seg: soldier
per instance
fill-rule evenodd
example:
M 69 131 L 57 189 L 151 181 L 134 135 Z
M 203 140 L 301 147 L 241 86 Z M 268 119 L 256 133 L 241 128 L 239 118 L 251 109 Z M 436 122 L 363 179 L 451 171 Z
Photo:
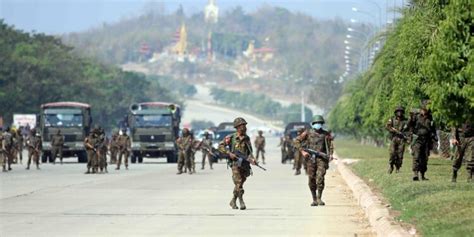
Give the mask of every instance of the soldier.
M 15 160 L 18 161 L 19 159 L 21 165 L 23 156 L 22 155 L 24 144 L 24 138 L 21 133 L 22 127 L 19 128 L 19 130 L 18 128 L 14 134 L 15 146 L 16 155 L 15 153 Z M 16 161 L 15 163 L 17 163 Z
M 116 164 L 117 162 L 117 156 L 119 147 L 118 144 L 118 133 L 115 132 L 112 136 L 112 137 L 109 143 L 109 149 L 111 158 L 110 159 L 110 164 Z
M 64 138 L 62 134 L 60 129 L 58 129 L 56 134 L 52 136 L 51 141 L 51 145 L 52 145 L 51 149 L 51 153 L 53 162 L 54 165 L 56 160 L 57 155 L 59 155 L 61 165 L 62 163 L 63 165 L 63 151 L 62 153 L 64 142 Z
M 265 155 L 264 157 L 265 149 L 265 138 L 263 135 L 263 131 L 259 130 L 258 132 L 258 136 L 255 139 L 254 144 L 256 148 L 256 159 L 258 162 L 259 156 L 260 152 L 261 153 L 262 159 L 262 163 L 265 164 Z
M 88 159 L 87 166 L 87 172 L 84 173 L 87 174 L 91 174 L 90 170 L 92 167 L 92 173 L 97 173 L 97 165 L 98 161 L 97 152 L 97 146 L 99 138 L 97 129 L 93 129 L 89 135 L 85 138 L 84 145 L 86 149 Z
M 128 170 L 128 159 L 130 154 L 131 148 L 131 141 L 129 136 L 127 135 L 126 130 L 127 129 L 123 129 L 122 132 L 122 134 L 118 137 L 119 153 L 117 165 L 116 170 L 119 170 L 122 160 L 122 156 L 124 159 L 124 161 L 126 170 Z
M 28 150 L 28 157 L 27 168 L 25 168 L 29 171 L 32 158 L 33 158 L 33 161 L 36 165 L 36 167 L 39 171 L 39 158 L 42 147 L 42 141 L 41 137 L 39 133 L 38 132 L 37 134 L 35 129 L 31 129 L 30 131 L 30 135 L 27 139 L 27 142 L 26 142 Z
M 313 201 L 310 206 L 326 205 L 322 200 L 322 195 L 325 185 L 325 178 L 326 170 L 328 169 L 330 160 L 332 160 L 333 149 L 332 142 L 332 137 L 329 132 L 323 129 L 324 119 L 320 114 L 313 117 L 312 128 L 306 131 L 296 138 L 295 144 L 296 148 L 300 151 L 302 156 L 306 159 L 309 182 L 309 186 L 312 196 Z M 311 157 L 310 153 L 306 152 L 305 148 L 311 149 L 328 155 L 328 157 L 324 157 L 321 155 Z
M 3 138 L 4 154 L 6 159 L 7 167 L 8 171 L 12 171 L 11 166 L 13 159 L 14 148 L 13 145 L 13 137 L 11 133 L 10 132 L 10 127 L 6 127 L 6 128 L 3 133 Z
M 456 128 L 452 129 L 452 138 L 451 143 L 457 147 L 457 151 L 455 159 L 453 163 L 453 167 L 452 182 L 456 182 L 458 170 L 460 169 L 464 158 L 466 158 L 466 167 L 468 174 L 468 183 L 473 182 L 474 166 L 474 122 L 467 120 L 461 128 Z
M 105 134 L 105 132 L 103 128 L 99 127 L 99 140 L 98 149 L 99 169 L 101 173 L 103 172 L 108 173 L 107 166 L 107 142 L 108 144 L 107 138 Z
M 408 121 L 404 115 L 405 109 L 399 105 L 394 112 L 395 116 L 390 118 L 384 127 L 390 132 L 390 137 L 391 143 L 389 152 L 390 152 L 388 173 L 391 174 L 395 168 L 397 173 L 399 173 L 403 160 L 403 156 L 405 148 L 405 142 L 407 141 Z
M 210 137 L 209 133 L 207 131 L 204 133 L 204 137 L 202 141 L 201 142 L 202 162 L 202 166 L 201 169 L 204 170 L 206 159 L 207 157 L 209 164 L 211 170 L 213 169 L 212 165 L 213 163 L 212 158 L 210 153 L 212 150 L 212 140 Z
M 0 163 L 2 166 L 2 170 L 3 172 L 7 172 L 6 166 L 7 162 L 7 157 L 5 153 L 4 139 L 3 136 L 3 127 L 0 127 Z
M 229 163 L 232 169 L 232 176 L 234 184 L 233 197 L 231 200 L 230 205 L 233 209 L 238 209 L 236 202 L 236 199 L 239 198 L 240 208 L 241 210 L 245 210 L 246 206 L 243 199 L 244 190 L 243 186 L 247 178 L 251 175 L 251 170 L 250 163 L 254 165 L 257 163 L 253 156 L 253 153 L 250 139 L 246 133 L 247 129 L 246 127 L 247 123 L 243 118 L 239 117 L 234 120 L 233 124 L 237 131 L 234 134 L 226 136 L 223 141 L 220 142 L 219 147 L 219 151 L 223 154 L 228 155 L 229 159 Z M 239 160 L 237 156 L 233 152 L 239 152 L 248 157 L 249 162 L 241 163 L 242 165 L 239 166 Z
M 306 163 L 307 162 L 303 162 L 303 160 L 301 156 L 301 151 L 300 153 L 299 149 L 293 149 L 294 155 L 294 161 L 296 172 L 295 170 L 295 175 L 300 175 L 301 173 L 301 169 L 302 163 Z M 297 136 L 300 136 L 304 131 L 303 127 L 297 130 Z M 294 146 L 296 143 L 296 137 L 293 142 Z M 307 174 L 306 168 L 306 166 L 305 164 L 305 170 Z
M 287 153 L 286 152 L 286 138 L 287 137 L 283 136 L 281 137 L 280 138 L 280 142 L 278 146 L 280 147 L 281 151 L 281 160 L 282 164 L 286 162 Z
M 427 169 L 427 165 L 430 148 L 431 141 L 436 137 L 436 130 L 434 124 L 428 111 L 426 108 L 422 108 L 419 114 L 414 114 L 408 123 L 409 130 L 412 135 L 412 141 L 411 146 L 413 158 L 413 181 L 419 181 L 419 173 L 421 173 L 421 180 L 428 180 L 425 175 Z
M 176 142 L 178 146 L 179 150 L 178 163 L 178 173 L 176 174 L 182 174 L 183 172 L 183 166 L 186 166 L 186 168 L 189 172 L 189 174 L 192 174 L 191 169 L 191 164 L 190 159 L 191 161 L 192 137 L 189 130 L 190 129 L 184 128 L 182 131 L 182 136 L 178 138 Z

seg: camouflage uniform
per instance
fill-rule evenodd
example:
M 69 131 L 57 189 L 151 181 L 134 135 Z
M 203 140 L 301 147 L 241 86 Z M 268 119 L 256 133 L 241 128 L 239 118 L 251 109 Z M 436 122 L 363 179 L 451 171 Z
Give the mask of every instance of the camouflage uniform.
M 186 166 L 186 168 L 189 172 L 189 174 L 192 174 L 191 168 L 191 162 L 190 162 L 192 154 L 192 138 L 190 134 L 188 129 L 184 128 L 182 134 L 183 132 L 182 137 L 178 138 L 176 143 L 179 149 L 178 164 L 178 173 L 176 174 L 182 174 L 183 172 L 183 167 Z
M 395 111 L 395 116 L 389 119 L 385 126 L 385 127 L 390 133 L 390 140 L 391 142 L 389 150 L 390 155 L 389 160 L 389 169 L 388 171 L 390 175 L 393 171 L 395 167 L 398 174 L 403 162 L 403 154 L 404 156 L 406 138 L 408 130 L 408 120 L 403 116 L 404 110 L 402 107 L 398 107 Z
M 208 133 L 205 133 L 205 136 L 201 143 L 202 161 L 202 168 L 200 169 L 204 169 L 206 160 L 207 157 L 211 171 L 213 169 L 212 164 L 213 166 L 213 162 L 212 157 L 209 152 L 210 151 L 212 151 L 212 141 L 210 138 Z
M 6 163 L 8 171 L 12 170 L 11 167 L 11 166 L 13 159 L 14 147 L 13 142 L 13 138 L 9 128 L 8 128 L 4 130 L 3 137 L 4 154 Z
M 84 145 L 86 149 L 88 161 L 87 164 L 87 170 L 86 174 L 87 174 L 91 173 L 90 170 L 92 167 L 92 173 L 96 173 L 97 173 L 97 165 L 98 161 L 97 150 L 97 145 L 99 141 L 99 138 L 96 130 L 94 129 L 84 141 Z
M 239 198 L 240 206 L 241 210 L 247 209 L 243 200 L 244 189 L 243 186 L 246 180 L 252 173 L 251 168 L 249 163 L 245 162 L 239 168 L 237 160 L 233 160 L 229 157 L 228 163 L 231 167 L 232 171 L 232 177 L 234 185 L 233 193 L 233 197 L 229 205 L 234 209 L 238 208 L 236 204 L 236 199 Z M 255 162 L 253 158 L 253 151 L 250 139 L 247 135 L 239 135 L 238 133 L 234 133 L 234 134 L 226 136 L 219 144 L 219 151 L 223 154 L 228 154 L 233 153 L 238 151 L 249 158 L 251 161 Z M 237 128 L 241 126 L 248 124 L 244 119 L 239 117 L 234 120 L 234 127 Z
M 24 148 L 24 138 L 22 134 L 20 129 L 19 128 L 16 132 L 16 137 L 15 135 L 16 141 L 16 150 L 18 154 L 17 155 L 17 159 L 19 159 L 21 164 L 22 162 L 23 157 L 22 153 Z
M 325 204 L 322 200 L 322 195 L 325 185 L 325 177 L 326 171 L 329 166 L 329 160 L 325 159 L 322 157 L 315 157 L 311 159 L 306 158 L 307 165 L 308 179 L 308 183 L 313 199 L 312 206 L 325 205 Z M 329 132 L 321 128 L 317 129 L 313 128 L 306 131 L 296 138 L 295 146 L 299 151 L 303 152 L 303 148 L 307 148 L 330 155 L 332 158 L 333 151 L 332 138 Z M 321 126 L 324 122 L 323 116 L 316 115 L 314 119 L 312 124 L 321 123 Z
M 131 145 L 131 141 L 129 136 L 127 135 L 125 129 L 122 134 L 123 135 L 119 135 L 118 140 L 119 149 L 119 153 L 117 165 L 116 170 L 119 170 L 122 160 L 122 158 L 123 156 L 125 167 L 128 171 L 128 159 L 130 155 Z
M 107 166 L 107 150 L 108 152 L 107 143 L 108 143 L 107 138 L 103 129 L 101 127 L 99 130 L 99 141 L 98 150 L 99 152 L 98 157 L 99 161 L 98 163 L 100 172 L 103 172 L 108 173 Z
M 451 130 L 453 131 L 452 136 L 457 143 L 457 151 L 455 159 L 453 163 L 453 174 L 452 181 L 456 183 L 457 173 L 461 166 L 464 158 L 466 162 L 466 167 L 468 174 L 468 182 L 472 182 L 473 178 L 474 170 L 474 123 L 468 121 L 460 128 Z
M 116 133 L 115 132 L 112 136 L 112 137 L 109 144 L 109 149 L 111 158 L 110 159 L 110 164 L 116 164 L 117 162 L 117 157 L 119 145 L 118 144 L 118 134 Z
M 39 169 L 39 158 L 42 147 L 42 142 L 41 137 L 38 133 L 37 135 L 36 132 L 33 128 L 30 135 L 27 139 L 28 157 L 27 168 L 25 169 L 30 169 L 31 160 L 33 159 L 33 160 L 36 165 L 37 169 Z
M 262 159 L 262 163 L 265 164 L 265 138 L 262 134 L 264 133 L 261 131 L 259 131 L 259 136 L 256 137 L 254 143 L 256 150 L 256 160 L 258 161 L 260 153 L 261 153 Z
M 7 158 L 5 152 L 4 140 L 2 131 L 3 129 L 4 128 L 0 128 L 0 164 L 2 167 L 2 171 L 5 172 L 7 171 L 6 166 L 7 162 Z
M 422 113 L 424 110 L 424 114 L 418 114 L 416 115 L 409 121 L 408 126 L 410 131 L 412 135 L 412 141 L 411 146 L 413 158 L 413 174 L 414 172 L 413 180 L 418 182 L 419 178 L 418 173 L 421 173 L 422 180 L 428 180 L 425 175 L 427 168 L 428 159 L 433 138 L 436 137 L 436 130 L 433 122 L 430 115 L 428 114 L 428 110 L 422 108 Z
M 61 165 L 63 162 L 63 151 L 62 153 L 64 142 L 64 138 L 61 134 L 59 129 L 57 133 L 58 134 L 53 135 L 51 139 L 51 146 L 52 144 L 51 153 L 53 161 L 53 164 L 55 164 L 56 158 L 59 153 L 59 155 Z
M 292 151 L 294 154 L 294 164 L 296 171 L 295 170 L 295 175 L 300 175 L 301 173 L 301 167 L 304 162 L 305 166 L 304 164 L 305 169 L 306 173 L 307 173 L 306 166 L 307 168 L 306 162 L 303 161 L 303 158 L 299 149 L 295 149 L 296 147 L 296 137 L 293 141 L 293 151 Z M 298 129 L 298 136 L 301 135 L 304 131 L 304 129 L 300 128 L 302 129 Z
M 284 136 L 280 138 L 280 144 L 277 146 L 280 146 L 281 150 L 281 159 L 282 163 L 286 163 L 287 157 L 287 142 L 288 142 L 286 138 L 286 136 Z

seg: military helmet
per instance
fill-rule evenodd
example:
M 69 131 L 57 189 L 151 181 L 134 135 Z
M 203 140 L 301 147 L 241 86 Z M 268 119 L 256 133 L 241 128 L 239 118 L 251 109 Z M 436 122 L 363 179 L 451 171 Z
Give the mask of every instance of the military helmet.
M 259 129 L 258 134 L 263 134 L 263 132 L 264 131 L 260 130 Z
M 324 119 L 322 115 L 315 115 L 313 118 L 312 124 L 319 123 L 325 124 L 323 123 L 325 123 Z
M 241 125 L 246 125 L 247 123 L 245 119 L 241 117 L 237 117 L 234 121 L 233 123 L 234 127 L 235 128 L 239 127 Z
M 189 132 L 191 131 L 187 128 L 184 128 L 183 127 L 182 132 L 183 135 L 191 133 Z
M 405 110 L 402 106 L 398 106 L 398 108 L 397 106 L 394 112 L 395 112 L 395 113 L 399 111 L 403 112 L 404 114 Z

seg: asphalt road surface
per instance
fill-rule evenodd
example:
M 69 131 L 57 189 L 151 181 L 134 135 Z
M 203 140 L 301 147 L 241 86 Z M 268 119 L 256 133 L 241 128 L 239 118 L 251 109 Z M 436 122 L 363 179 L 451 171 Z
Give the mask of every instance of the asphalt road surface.
M 176 175 L 176 164 L 166 164 L 164 159 L 145 159 L 144 164 L 131 164 L 130 169 L 117 171 L 110 165 L 108 174 L 82 174 L 86 169 L 84 164 L 77 164 L 75 159 L 67 159 L 64 165 L 41 164 L 41 170 L 25 170 L 25 162 L 13 166 L 13 171 L 0 174 L 0 236 L 173 236 L 368 236 L 374 235 L 362 211 L 353 198 L 351 192 L 333 165 L 328 171 L 324 199 L 327 205 L 323 207 L 310 207 L 311 199 L 306 175 L 294 176 L 291 164 L 281 165 L 277 137 L 268 137 L 266 173 L 254 167 L 253 174 L 245 184 L 247 210 L 232 210 L 229 205 L 233 187 L 231 175 L 224 162 L 215 165 L 214 170 L 208 170 L 208 163 L 205 170 L 200 170 L 200 152 L 196 157 L 197 174 Z M 195 110 L 208 109 L 206 105 Z

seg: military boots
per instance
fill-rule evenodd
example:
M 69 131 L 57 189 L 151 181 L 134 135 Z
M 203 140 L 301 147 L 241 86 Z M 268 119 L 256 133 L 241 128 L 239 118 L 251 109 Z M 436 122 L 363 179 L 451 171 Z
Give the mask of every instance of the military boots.
M 467 181 L 468 183 L 472 183 L 473 182 L 473 178 L 474 170 L 471 169 L 468 175 L 468 180 Z
M 458 173 L 456 172 L 459 172 L 455 169 L 453 169 L 452 178 L 451 182 L 455 183 L 457 179 L 457 175 Z
M 237 205 L 236 204 L 237 196 L 238 196 L 236 191 L 234 191 L 233 196 L 233 197 L 230 202 L 230 207 L 231 205 L 232 209 L 238 209 Z
M 238 199 L 239 197 L 240 210 L 245 210 L 246 208 L 246 206 L 243 199 L 244 190 L 241 190 L 239 193 Z
M 90 174 L 90 168 L 87 168 L 87 172 L 86 170 L 85 174 Z
M 392 164 L 391 163 L 388 170 L 388 174 L 392 174 L 392 173 L 394 169 L 394 168 Z
M 317 199 L 317 197 L 316 190 L 311 190 L 312 197 L 313 199 L 313 203 L 312 201 L 311 206 L 318 206 Z
M 323 190 L 321 189 L 319 190 L 318 191 L 318 195 L 316 200 L 318 205 L 323 206 L 326 204 L 322 201 L 322 196 Z
M 430 180 L 429 179 L 425 177 L 425 172 L 421 172 L 421 179 L 424 181 Z
M 414 171 L 413 181 L 419 181 L 418 171 Z

